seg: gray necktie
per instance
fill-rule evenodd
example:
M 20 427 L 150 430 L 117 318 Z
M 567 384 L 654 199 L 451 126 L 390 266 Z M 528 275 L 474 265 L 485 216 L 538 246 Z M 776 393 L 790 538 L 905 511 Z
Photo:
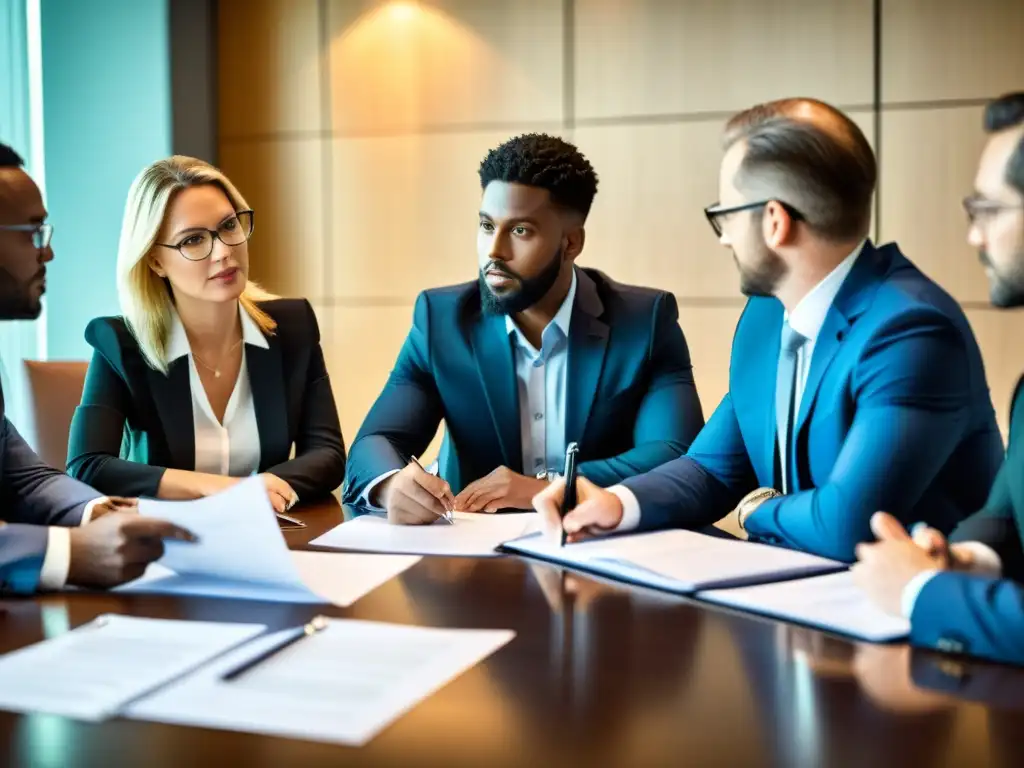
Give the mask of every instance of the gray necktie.
M 792 429 L 796 414 L 794 410 L 798 352 L 808 339 L 792 329 L 786 321 L 783 326 L 777 373 L 776 392 L 776 405 L 777 435 L 784 493 L 790 492 L 794 483 L 790 476 L 792 468 Z

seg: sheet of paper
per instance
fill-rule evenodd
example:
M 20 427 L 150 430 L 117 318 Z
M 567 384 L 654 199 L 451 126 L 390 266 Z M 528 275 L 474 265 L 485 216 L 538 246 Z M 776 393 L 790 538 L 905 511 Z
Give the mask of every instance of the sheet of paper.
M 94 721 L 116 714 L 125 704 L 261 633 L 267 628 L 263 625 L 165 620 L 105 615 L 95 621 L 52 639 L 43 641 L 0 657 L 0 708 L 20 712 L 40 712 Z
M 369 552 L 417 554 L 423 555 L 488 557 L 502 554 L 495 549 L 507 541 L 525 535 L 538 529 L 538 517 L 536 513 L 513 513 L 493 514 L 456 512 L 454 525 L 440 520 L 431 525 L 413 526 L 391 524 L 381 516 L 363 515 L 336 527 L 311 542 L 311 546 Z
M 845 568 L 844 563 L 793 550 L 738 540 L 723 539 L 683 530 L 662 531 L 596 539 L 563 547 L 540 534 L 506 543 L 505 547 L 516 552 L 596 571 L 602 574 L 667 590 L 686 593 L 701 589 L 780 580 L 800 575 L 812 575 Z
M 140 514 L 169 520 L 190 530 L 199 537 L 198 543 L 166 542 L 164 558 L 149 567 L 142 578 L 120 587 L 118 591 L 173 594 L 304 603 L 330 603 L 347 606 L 417 562 L 415 557 L 374 558 L 364 555 L 300 552 L 290 552 L 281 533 L 262 481 L 255 476 L 217 495 L 189 502 L 140 500 Z
M 439 629 L 351 620 L 330 620 L 327 628 L 280 651 L 231 681 L 222 681 L 224 674 L 276 644 L 292 630 L 266 636 L 128 709 L 129 718 L 322 741 L 354 746 L 362 746 L 406 711 L 510 641 L 514 631 Z
M 731 589 L 699 592 L 697 598 L 704 600 L 782 619 L 801 623 L 870 641 L 879 642 L 900 639 L 909 635 L 910 627 L 908 620 L 893 616 L 876 607 L 856 585 L 850 571 L 778 583 Z
M 417 563 L 422 558 L 418 556 L 292 551 L 290 555 L 304 585 L 300 590 L 290 586 L 277 587 L 273 585 L 195 575 L 180 576 L 158 563 L 151 564 L 143 577 L 119 588 L 123 592 L 171 594 L 284 602 L 315 603 L 329 602 L 338 606 L 347 607 Z

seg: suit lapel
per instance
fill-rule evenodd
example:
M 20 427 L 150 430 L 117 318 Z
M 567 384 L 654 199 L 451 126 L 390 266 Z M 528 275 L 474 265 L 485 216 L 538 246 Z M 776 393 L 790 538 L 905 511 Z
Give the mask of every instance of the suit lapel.
M 482 315 L 473 325 L 472 344 L 479 374 L 493 422 L 499 438 L 506 466 L 515 471 L 522 470 L 522 453 L 517 378 L 513 362 L 512 343 L 507 330 L 504 315 Z
M 893 259 L 888 249 L 876 250 L 871 242 L 867 241 L 830 307 L 816 341 L 806 383 L 801 398 L 800 407 L 794 432 L 794 442 L 802 429 L 810 413 L 823 377 L 838 352 L 854 321 L 866 310 L 883 274 Z
M 609 326 L 600 319 L 604 308 L 593 280 L 581 270 L 577 270 L 577 290 L 570 324 L 567 355 L 565 442 L 583 442 L 587 422 L 599 389 L 600 379 L 608 343 Z
M 286 457 L 290 444 L 288 424 L 289 403 L 286 390 L 280 338 L 276 336 L 268 339 L 269 347 L 265 349 L 254 345 L 245 344 L 246 363 L 257 421 L 261 453 L 261 466 L 266 466 L 274 456 L 284 449 Z M 285 460 L 283 456 L 279 459 L 274 459 L 274 463 Z
M 169 466 L 190 471 L 195 469 L 195 446 L 194 423 L 188 356 L 175 359 L 170 365 L 167 375 L 147 367 L 147 372 L 154 403 L 163 427 L 163 432 L 169 454 Z

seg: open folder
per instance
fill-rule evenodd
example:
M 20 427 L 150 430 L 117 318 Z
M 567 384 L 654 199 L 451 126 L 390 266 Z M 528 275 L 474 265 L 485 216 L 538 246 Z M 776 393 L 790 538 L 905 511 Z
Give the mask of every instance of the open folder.
M 777 581 L 838 571 L 847 568 L 843 563 L 803 552 L 744 541 L 718 538 L 690 531 L 672 530 L 603 538 L 564 546 L 538 534 L 506 542 L 504 549 L 574 567 L 625 581 L 681 594 L 689 594 L 705 589 L 730 587 Z
M 140 514 L 170 521 L 191 531 L 199 538 L 197 543 L 166 541 L 164 558 L 150 566 L 143 577 L 119 588 L 118 591 L 173 594 L 300 603 L 348 605 L 416 563 L 420 558 L 407 556 L 377 557 L 367 555 L 314 552 L 291 552 L 285 543 L 261 478 L 252 477 L 217 495 L 193 501 L 181 502 L 139 500 Z

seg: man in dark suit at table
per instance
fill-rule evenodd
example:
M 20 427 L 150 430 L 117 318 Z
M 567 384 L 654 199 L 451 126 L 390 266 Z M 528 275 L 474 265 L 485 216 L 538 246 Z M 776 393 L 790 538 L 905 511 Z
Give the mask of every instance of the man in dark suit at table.
M 394 523 L 431 523 L 447 508 L 470 512 L 529 507 L 532 498 L 562 468 L 568 443 L 579 443 L 580 472 L 598 485 L 611 485 L 683 454 L 703 423 L 686 342 L 680 329 L 676 301 L 671 293 L 619 284 L 598 271 L 574 266 L 585 245 L 585 222 L 598 186 L 591 163 L 572 145 L 552 136 L 533 134 L 515 137 L 487 154 L 479 169 L 482 191 L 477 237 L 479 277 L 473 282 L 423 292 L 416 301 L 412 327 L 386 385 L 363 424 L 350 451 L 344 502 L 385 508 Z M 411 460 L 427 448 L 443 418 L 447 432 L 435 478 Z
M 966 520 L 952 533 L 949 546 L 940 531 L 921 526 L 915 529 L 913 538 L 890 516 L 880 512 L 872 522 L 880 542 L 862 545 L 858 551 L 860 562 L 853 568 L 857 579 L 879 605 L 911 620 L 913 644 L 1024 665 L 1024 379 L 1020 380 L 1013 398 L 1007 456 L 984 507 Z M 1024 307 L 1024 91 L 994 100 L 985 111 L 985 130 L 991 135 L 981 157 L 975 183 L 975 193 L 963 201 L 970 221 L 969 242 L 977 248 L 989 279 L 992 304 L 1000 308 Z
M 135 501 L 102 497 L 95 490 L 44 464 L 4 415 L 3 398 L 0 391 L 0 593 L 31 593 L 39 589 L 58 589 L 66 585 L 108 587 L 140 576 L 148 563 L 162 556 L 162 538 L 191 539 L 190 533 L 162 520 L 141 517 L 134 512 Z M 53 227 L 45 221 L 47 214 L 38 188 L 22 167 L 24 161 L 9 147 L 0 143 L 0 320 L 30 320 L 39 317 L 45 285 L 46 264 L 54 258 L 49 244 Z
M 705 210 L 709 221 L 738 264 L 743 292 L 751 296 L 736 330 L 731 354 L 729 391 L 685 456 L 606 491 L 580 481 L 580 505 L 562 521 L 557 514 L 563 490 L 557 483 L 536 501 L 549 526 L 577 537 L 582 533 L 672 526 L 696 528 L 712 524 L 738 505 L 739 523 L 752 540 L 791 547 L 850 562 L 856 545 L 871 538 L 870 517 L 877 509 L 890 508 L 905 522 L 924 519 L 947 533 L 983 500 L 1001 461 L 1002 447 L 977 343 L 960 306 L 902 255 L 895 243 L 876 248 L 868 238 L 877 168 L 873 152 L 857 125 L 840 111 L 812 99 L 788 99 L 757 106 L 732 118 L 726 128 L 720 178 L 721 201 Z

